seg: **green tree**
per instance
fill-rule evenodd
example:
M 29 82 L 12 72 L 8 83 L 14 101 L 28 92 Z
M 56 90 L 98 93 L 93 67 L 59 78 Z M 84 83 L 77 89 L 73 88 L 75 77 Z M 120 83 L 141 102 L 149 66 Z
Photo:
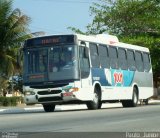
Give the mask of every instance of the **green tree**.
M 4 80 L 8 79 L 11 76 L 15 73 L 20 69 L 18 65 L 16 64 L 17 54 L 20 47 L 26 39 L 31 37 L 30 33 L 29 35 L 28 25 L 30 21 L 30 18 L 22 13 L 19 9 L 16 9 L 12 10 L 12 1 L 10 0 L 0 0 L 0 76 L 2 81 L 0 82 L 5 82 Z
M 97 34 L 106 33 L 116 35 L 120 40 L 121 41 L 128 43 L 144 46 L 149 48 L 151 53 L 152 63 L 154 75 L 154 78 L 155 82 L 158 82 L 158 78 L 160 78 L 160 59 L 158 55 L 160 55 L 160 0 L 100 0 L 100 2 L 99 3 L 95 3 L 90 7 L 91 15 L 93 16 L 93 20 L 92 23 L 88 24 L 87 27 L 87 31 L 81 33 L 89 34 Z M 80 30 L 79 30 L 73 27 L 70 27 L 70 29 L 81 34 Z
M 90 26 L 88 31 L 93 32 L 90 30 L 95 30 L 97 31 L 92 33 L 94 33 L 105 32 L 118 35 L 125 36 L 142 35 L 147 34 L 157 35 L 157 32 L 159 35 L 160 25 L 160 1 L 158 0 L 115 0 L 101 0 L 100 4 L 95 3 L 90 7 L 91 13 L 94 17 L 92 24 L 88 25 Z

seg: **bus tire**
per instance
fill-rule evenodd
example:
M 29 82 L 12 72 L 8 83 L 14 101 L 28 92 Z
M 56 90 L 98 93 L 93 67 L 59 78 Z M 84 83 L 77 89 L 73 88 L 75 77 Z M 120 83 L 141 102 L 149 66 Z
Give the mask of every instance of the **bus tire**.
M 53 104 L 43 104 L 44 111 L 47 112 L 54 112 L 55 108 L 55 105 Z
M 133 90 L 133 94 L 131 102 L 131 107 L 136 107 L 138 103 L 139 98 L 138 93 L 138 91 L 136 87 L 134 87 Z
M 92 101 L 88 101 L 86 104 L 89 110 L 93 110 L 100 109 L 102 104 L 101 102 L 100 91 L 96 88 L 95 87 L 94 93 L 94 97 Z
M 136 87 L 133 88 L 133 92 L 132 99 L 130 100 L 126 100 L 122 101 L 123 108 L 124 107 L 136 107 L 138 103 L 138 98 L 139 100 L 138 96 L 138 92 Z

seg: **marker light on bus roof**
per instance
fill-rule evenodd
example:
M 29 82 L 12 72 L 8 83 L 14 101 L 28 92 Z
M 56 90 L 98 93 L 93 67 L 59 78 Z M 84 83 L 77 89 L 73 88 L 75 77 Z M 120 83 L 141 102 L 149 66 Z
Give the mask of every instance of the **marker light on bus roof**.
M 116 36 L 105 34 L 99 34 L 95 36 L 98 37 L 96 38 L 103 40 L 103 41 L 107 41 L 111 44 L 119 42 L 118 38 Z

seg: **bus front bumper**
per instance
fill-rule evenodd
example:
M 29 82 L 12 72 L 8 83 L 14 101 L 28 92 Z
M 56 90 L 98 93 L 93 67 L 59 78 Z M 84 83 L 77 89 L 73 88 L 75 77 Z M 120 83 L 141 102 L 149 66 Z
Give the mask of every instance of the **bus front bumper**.
M 32 104 L 36 104 L 51 103 L 60 104 L 64 102 L 74 101 L 75 100 L 79 100 L 73 92 L 67 92 L 65 93 L 56 94 L 44 95 L 37 95 L 39 94 L 31 95 L 25 95 L 24 97 L 24 101 L 27 105 Z

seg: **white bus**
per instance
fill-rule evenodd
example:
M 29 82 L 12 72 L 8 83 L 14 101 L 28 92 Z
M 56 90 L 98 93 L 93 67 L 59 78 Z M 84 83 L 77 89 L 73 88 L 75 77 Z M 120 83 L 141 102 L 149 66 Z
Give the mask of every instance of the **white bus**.
M 139 100 L 147 101 L 153 94 L 153 85 L 151 61 L 148 48 L 133 45 L 119 42 L 118 38 L 115 36 L 100 34 L 101 35 L 90 36 L 75 34 L 70 35 L 56 35 L 33 38 L 26 41 L 23 49 L 24 55 L 23 87 L 23 90 L 25 95 L 24 99 L 26 104 L 42 104 L 46 112 L 50 112 L 54 111 L 56 105 L 67 104 L 79 104 L 83 103 L 87 105 L 88 109 L 97 109 L 101 108 L 102 103 L 109 102 L 121 102 L 124 107 L 136 107 Z

